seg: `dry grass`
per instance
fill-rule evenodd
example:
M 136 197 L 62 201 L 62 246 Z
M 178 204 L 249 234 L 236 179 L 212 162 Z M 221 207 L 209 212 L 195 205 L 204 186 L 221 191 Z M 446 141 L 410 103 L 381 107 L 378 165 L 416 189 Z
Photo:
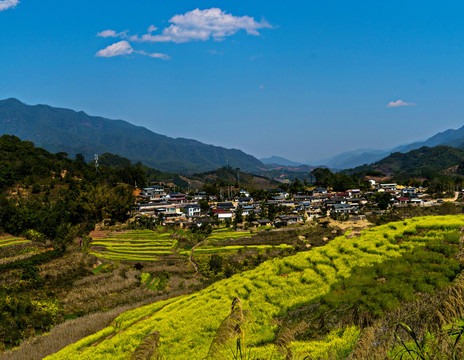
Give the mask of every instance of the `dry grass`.
M 211 344 L 208 352 L 207 359 L 224 359 L 226 358 L 222 352 L 227 344 L 236 341 L 237 351 L 242 354 L 245 341 L 245 334 L 244 325 L 249 319 L 250 314 L 243 310 L 241 301 L 236 296 L 232 302 L 230 314 L 226 318 L 220 325 Z
M 18 244 L 10 246 L 0 247 L 0 264 L 8 263 L 27 258 L 32 256 L 42 251 L 47 247 L 43 244 L 39 243 L 33 243 L 28 243 Z
M 140 277 L 141 273 L 140 271 L 128 268 L 123 265 L 121 265 L 112 272 L 94 275 L 90 275 L 74 282 L 72 288 L 63 300 L 64 307 L 66 312 L 75 313 L 81 312 L 86 313 L 97 311 L 104 309 L 110 309 L 115 307 L 142 301 L 152 301 L 157 294 L 148 290 L 141 284 Z
M 432 332 L 440 335 L 444 326 L 446 326 L 452 319 L 461 318 L 464 314 L 464 275 L 460 275 L 456 280 L 453 286 L 445 290 L 433 295 L 428 295 L 424 294 L 421 299 L 413 303 L 407 303 L 401 308 L 394 311 L 375 323 L 370 327 L 364 329 L 356 344 L 355 349 L 349 359 L 382 359 L 386 358 L 389 351 L 397 344 L 395 338 L 395 332 L 396 326 L 400 323 L 405 323 L 414 331 L 418 338 L 423 338 L 427 332 Z M 401 338 L 405 339 L 409 336 L 404 330 L 400 330 L 399 334 Z
M 160 336 L 159 332 L 155 331 L 148 334 L 135 350 L 131 357 L 131 360 L 145 360 L 160 359 L 161 355 L 159 354 Z
M 0 354 L 0 360 L 39 360 L 60 350 L 68 345 L 97 332 L 108 326 L 117 316 L 126 311 L 146 304 L 150 302 L 145 302 L 119 307 L 107 312 L 99 312 L 79 318 L 67 321 L 54 327 L 50 332 L 44 335 L 32 338 L 24 342 L 15 350 L 5 352 Z

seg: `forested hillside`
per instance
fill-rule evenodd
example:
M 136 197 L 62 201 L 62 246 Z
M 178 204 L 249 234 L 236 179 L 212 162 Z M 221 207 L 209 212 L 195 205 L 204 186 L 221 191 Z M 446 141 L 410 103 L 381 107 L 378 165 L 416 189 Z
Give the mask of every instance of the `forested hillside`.
M 145 165 L 165 171 L 177 173 L 188 173 L 211 170 L 228 164 L 233 167 L 239 167 L 245 170 L 255 170 L 263 165 L 258 159 L 237 149 L 228 149 L 218 146 L 208 145 L 192 139 L 172 138 L 155 133 L 143 127 L 133 125 L 125 121 L 107 119 L 102 117 L 90 116 L 82 112 L 42 105 L 29 106 L 16 99 L 7 99 L 0 101 L 0 134 L 11 134 L 30 141 L 52 152 L 65 152 L 73 157 L 78 153 L 83 154 L 88 162 L 93 158 L 94 154 L 111 153 L 128 158 L 132 161 L 142 161 Z
M 79 234 L 85 234 L 92 230 L 97 222 L 106 219 L 110 222 L 122 221 L 128 218 L 133 200 L 133 183 L 145 183 L 146 173 L 143 167 L 130 164 L 117 168 L 112 168 L 102 165 L 97 168 L 84 162 L 83 157 L 78 154 L 74 160 L 68 158 L 65 153 L 52 154 L 28 141 L 22 141 L 15 136 L 3 135 L 0 140 L 0 229 L 17 236 L 26 230 L 35 230 L 43 237 L 63 245 Z
M 464 174 L 464 150 L 446 146 L 437 146 L 431 148 L 425 147 L 405 153 L 396 152 L 381 160 L 370 165 L 366 165 L 343 171 L 342 174 L 358 174 L 364 172 L 378 172 L 388 176 L 424 177 L 430 179 L 439 174 Z

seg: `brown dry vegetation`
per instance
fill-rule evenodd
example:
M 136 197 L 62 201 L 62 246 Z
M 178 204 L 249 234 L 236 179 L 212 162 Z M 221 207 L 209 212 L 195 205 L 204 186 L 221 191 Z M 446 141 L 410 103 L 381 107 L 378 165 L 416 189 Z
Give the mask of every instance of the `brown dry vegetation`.
M 20 259 L 24 259 L 42 251 L 43 251 L 47 248 L 45 244 L 33 242 L 17 244 L 12 245 L 0 247 L 0 264 L 12 262 Z
M 105 327 L 120 313 L 132 308 L 158 301 L 195 292 L 209 285 L 195 277 L 193 269 L 186 259 L 172 259 L 168 258 L 154 263 L 143 263 L 142 271 L 133 269 L 133 262 L 126 262 L 121 264 L 99 259 L 83 252 L 78 247 L 72 247 L 64 255 L 39 266 L 38 276 L 43 280 L 43 285 L 37 289 L 29 287 L 23 295 L 34 299 L 47 301 L 56 299 L 61 309 L 61 313 L 58 320 L 60 324 L 54 326 L 49 335 L 39 336 L 24 342 L 17 351 L 4 353 L 0 359 L 39 359 Z M 145 285 L 141 283 L 141 276 L 142 272 L 154 274 L 163 273 L 169 273 L 169 278 L 164 288 L 156 291 L 147 289 Z M 18 283 L 22 273 L 20 269 L 11 269 L 3 272 L 0 278 L 0 286 L 12 286 Z M 105 273 L 95 274 L 91 271 L 102 262 L 109 264 L 109 271 Z M 63 322 L 64 318 L 77 318 Z
M 0 360 L 38 360 L 56 352 L 68 345 L 73 343 L 83 338 L 101 330 L 106 327 L 120 314 L 128 310 L 147 304 L 148 302 L 136 303 L 119 307 L 106 312 L 99 312 L 67 321 L 54 327 L 50 332 L 44 335 L 32 338 L 22 343 L 16 350 L 0 353 Z

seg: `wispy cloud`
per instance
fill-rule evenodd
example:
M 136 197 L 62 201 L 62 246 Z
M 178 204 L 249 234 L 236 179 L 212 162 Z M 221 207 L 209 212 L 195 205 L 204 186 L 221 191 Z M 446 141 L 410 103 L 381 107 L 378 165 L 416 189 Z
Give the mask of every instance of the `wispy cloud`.
M 108 29 L 109 30 L 105 30 L 98 33 L 97 34 L 98 37 L 108 38 L 110 37 L 114 38 L 119 37 L 124 37 L 126 36 L 126 32 L 121 32 L 117 33 L 116 31 Z
M 158 34 L 153 33 L 158 30 L 153 24 L 149 27 L 147 33 L 140 36 L 136 35 L 128 37 L 125 32 L 119 33 L 113 30 L 106 30 L 99 34 L 105 33 L 109 36 L 119 36 L 132 41 L 147 42 L 168 42 L 181 43 L 193 41 L 206 41 L 212 38 L 217 41 L 221 41 L 225 38 L 233 35 L 243 29 L 247 34 L 256 36 L 260 35 L 258 30 L 266 28 L 273 28 L 266 20 L 256 21 L 253 17 L 247 16 L 235 16 L 224 11 L 218 8 L 213 8 L 202 10 L 197 8 L 184 14 L 179 14 L 172 17 L 169 21 L 171 25 L 165 28 Z
M 15 7 L 19 4 L 19 0 L 3 0 L 1 1 L 0 2 L 0 11 L 7 10 Z
M 113 44 L 103 49 L 98 51 L 95 55 L 97 57 L 108 57 L 106 58 L 112 57 L 128 55 L 133 54 L 137 54 L 147 56 L 154 58 L 159 58 L 167 61 L 170 57 L 168 55 L 160 53 L 148 53 L 142 50 L 140 51 L 134 50 L 128 41 L 123 40 Z
M 158 58 L 164 60 L 169 60 L 170 58 L 171 57 L 166 54 L 160 53 L 148 53 L 144 51 L 135 51 L 135 53 L 142 55 L 148 56 L 154 58 Z
M 216 50 L 212 49 L 213 50 L 207 50 L 206 52 L 212 55 L 219 55 L 223 53 Z
M 396 101 L 392 101 L 388 103 L 386 107 L 391 108 L 398 107 L 415 106 L 416 106 L 416 103 L 408 102 L 403 101 L 403 100 L 400 99 Z
M 261 55 L 263 54 L 255 54 L 257 55 L 253 55 L 248 58 L 252 61 L 258 60 L 257 59 L 263 56 Z

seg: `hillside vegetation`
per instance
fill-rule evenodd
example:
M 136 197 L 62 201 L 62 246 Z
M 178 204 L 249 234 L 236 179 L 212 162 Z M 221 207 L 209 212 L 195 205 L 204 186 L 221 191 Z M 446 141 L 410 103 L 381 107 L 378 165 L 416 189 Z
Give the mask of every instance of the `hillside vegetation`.
M 397 152 L 393 153 L 385 158 L 370 165 L 365 165 L 357 167 L 353 169 L 343 171 L 344 174 L 356 174 L 364 172 L 380 172 L 388 176 L 396 175 L 397 176 L 404 176 L 408 178 L 415 177 L 421 177 L 430 179 L 440 173 L 445 174 L 447 169 L 453 167 L 457 167 L 451 173 L 463 175 L 464 171 L 463 167 L 464 163 L 464 150 L 445 146 L 437 146 L 435 147 L 425 147 L 405 153 Z
M 192 184 L 198 188 L 202 187 L 206 184 L 211 185 L 216 184 L 220 187 L 229 186 L 244 187 L 248 189 L 269 189 L 278 187 L 279 183 L 266 177 L 252 174 L 244 172 L 239 169 L 235 169 L 230 166 L 223 166 L 223 167 L 210 171 L 202 173 L 194 173 L 196 174 L 186 176 L 185 179 L 188 179 Z M 267 177 L 272 174 L 266 173 Z
M 338 358 L 347 356 L 353 349 L 362 327 L 383 314 L 407 302 L 414 301 L 417 291 L 427 293 L 449 286 L 461 270 L 461 263 L 444 260 L 461 251 L 459 231 L 464 222 L 464 216 L 416 218 L 365 230 L 360 237 L 341 236 L 324 246 L 284 258 L 267 261 L 256 268 L 220 281 L 197 293 L 159 302 L 122 314 L 109 327 L 62 350 L 46 359 L 126 359 L 151 334 L 158 331 L 160 336 L 158 351 L 167 359 L 201 359 L 207 357 L 212 344 L 216 356 L 222 353 L 225 358 L 232 358 L 235 347 L 230 348 L 219 346 L 218 332 L 224 319 L 240 319 L 234 328 L 239 329 L 241 348 L 260 358 L 284 358 L 277 348 L 284 354 L 290 351 L 298 358 L 306 356 L 327 358 L 331 354 Z M 346 293 L 346 300 L 354 301 L 354 305 L 348 305 L 349 311 L 370 315 L 357 318 L 343 318 L 343 309 L 332 327 L 302 329 L 303 336 L 286 342 L 278 341 L 285 337 L 285 324 L 293 321 L 310 320 L 315 313 L 310 312 L 306 318 L 294 317 L 295 312 L 304 314 L 303 308 L 326 306 L 325 310 L 336 311 L 337 306 L 344 304 L 343 299 L 323 297 L 331 292 L 349 291 L 356 278 L 366 272 L 366 280 L 359 282 L 366 285 L 383 277 L 387 283 L 406 275 L 414 258 L 421 258 L 416 253 L 421 248 L 434 253 L 426 260 L 438 266 L 428 267 L 423 277 L 417 277 L 416 284 L 411 285 L 413 290 L 401 290 L 393 297 L 397 303 L 378 303 L 373 310 L 354 306 L 358 303 L 355 298 L 366 291 L 361 288 L 357 294 Z M 440 270 L 438 264 L 450 263 L 450 267 Z M 317 339 L 311 338 L 311 332 L 319 331 Z M 390 264 L 392 266 L 377 267 L 380 263 Z M 387 271 L 389 267 L 395 271 Z

